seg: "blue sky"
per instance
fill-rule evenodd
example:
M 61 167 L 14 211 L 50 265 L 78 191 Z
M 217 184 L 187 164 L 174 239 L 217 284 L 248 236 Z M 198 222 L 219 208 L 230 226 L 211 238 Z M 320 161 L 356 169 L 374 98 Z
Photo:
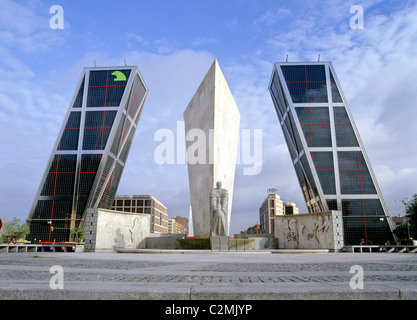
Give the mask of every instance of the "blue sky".
M 150 91 L 117 194 L 152 194 L 166 205 L 170 216 L 188 216 L 189 203 L 187 165 L 157 165 L 154 160 L 154 150 L 161 143 L 153 140 L 157 129 L 166 128 L 176 132 L 177 121 L 182 121 L 182 114 L 213 61 L 217 58 L 241 113 L 241 129 L 263 129 L 262 172 L 254 176 L 243 176 L 244 163 L 237 166 L 231 228 L 233 234 L 257 223 L 259 207 L 268 188 L 275 187 L 282 199 L 296 202 L 302 212 L 307 212 L 267 87 L 274 62 L 284 61 L 287 54 L 290 61 L 315 61 L 320 53 L 321 60 L 332 60 L 391 215 L 396 215 L 403 210 L 402 204 L 394 201 L 411 197 L 417 190 L 417 140 L 415 96 L 417 85 L 417 4 L 413 1 L 295 1 L 257 0 L 105 1 L 20 1 L 0 0 L 0 217 L 26 219 L 52 148 L 83 67 L 112 65 L 138 65 Z M 64 30 L 54 30 L 49 27 L 50 7 L 57 4 L 64 8 Z M 349 10 L 352 5 L 361 5 L 364 9 L 364 29 L 351 29 L 349 23 L 352 15 Z

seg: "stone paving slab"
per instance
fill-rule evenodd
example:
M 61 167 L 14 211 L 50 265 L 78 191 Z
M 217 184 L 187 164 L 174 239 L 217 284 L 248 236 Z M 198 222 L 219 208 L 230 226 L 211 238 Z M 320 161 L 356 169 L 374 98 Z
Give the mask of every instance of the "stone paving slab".
M 0 254 L 0 299 L 19 299 L 23 300 L 40 299 L 94 300 L 105 299 L 125 300 L 129 299 L 164 300 L 265 300 L 319 299 L 336 300 L 365 299 L 388 300 L 417 299 L 417 258 L 416 254 L 400 253 L 388 253 L 264 254 L 242 253 L 208 253 L 197 252 L 187 254 L 69 253 L 14 253 Z M 364 273 L 364 288 L 353 290 L 349 284 L 354 274 L 350 273 L 350 268 L 355 265 L 362 266 Z M 52 289 L 49 283 L 56 273 L 50 273 L 50 268 L 56 265 L 61 266 L 63 271 L 63 289 Z

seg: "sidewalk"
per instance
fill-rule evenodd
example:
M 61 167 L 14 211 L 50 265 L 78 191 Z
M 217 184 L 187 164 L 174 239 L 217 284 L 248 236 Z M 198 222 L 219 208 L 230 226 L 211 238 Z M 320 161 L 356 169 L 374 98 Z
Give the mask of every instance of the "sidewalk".
M 298 254 L 262 252 L 227 252 L 221 253 L 196 251 L 161 253 L 144 253 L 14 253 L 0 254 L 0 299 L 119 299 L 196 300 L 261 300 L 326 299 L 331 300 L 366 299 L 391 300 L 417 299 L 417 255 L 406 253 L 308 253 Z M 363 271 L 363 288 L 352 289 L 351 284 L 361 275 L 355 271 L 350 272 L 352 266 L 360 266 Z M 63 274 L 59 274 L 51 269 L 52 265 L 62 267 Z

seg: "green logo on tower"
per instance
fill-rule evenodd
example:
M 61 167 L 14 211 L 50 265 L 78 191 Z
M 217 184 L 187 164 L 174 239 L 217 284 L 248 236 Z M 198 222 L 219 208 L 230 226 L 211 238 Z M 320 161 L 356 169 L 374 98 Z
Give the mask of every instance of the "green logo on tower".
M 115 77 L 114 81 L 126 81 L 126 76 L 120 71 L 115 71 L 111 73 L 113 74 L 112 75 L 116 76 Z

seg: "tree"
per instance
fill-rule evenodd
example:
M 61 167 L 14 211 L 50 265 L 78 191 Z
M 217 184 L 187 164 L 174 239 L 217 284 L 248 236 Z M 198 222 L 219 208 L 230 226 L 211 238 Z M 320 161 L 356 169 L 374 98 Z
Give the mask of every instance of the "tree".
M 408 235 L 409 230 L 409 226 L 406 224 L 404 224 L 399 226 L 393 230 L 394 233 L 397 237 L 399 241 L 401 241 L 408 240 L 409 238 L 409 233 Z
M 27 235 L 30 233 L 30 229 L 28 225 L 26 223 L 22 224 L 21 223 L 20 219 L 19 219 L 15 217 L 9 222 L 5 222 L 2 229 L 4 238 L 8 237 L 13 241 L 21 240 L 25 240 Z
M 82 240 L 83 240 L 85 234 L 85 230 L 77 227 L 71 230 L 70 231 L 70 235 L 73 240 L 78 243 L 79 242 Z
M 409 201 L 404 203 L 405 205 L 405 210 L 409 225 L 410 235 L 413 239 L 417 239 L 417 194 L 413 194 L 413 199 Z

